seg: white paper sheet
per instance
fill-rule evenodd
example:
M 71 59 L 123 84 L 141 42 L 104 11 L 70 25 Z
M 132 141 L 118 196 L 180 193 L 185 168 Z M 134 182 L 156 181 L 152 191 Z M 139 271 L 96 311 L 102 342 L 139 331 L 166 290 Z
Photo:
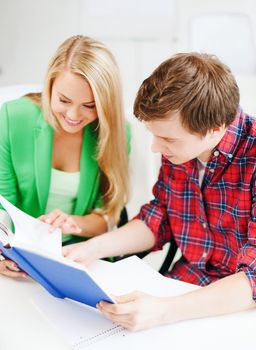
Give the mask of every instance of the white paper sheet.
M 12 220 L 14 224 L 15 230 L 13 245 L 23 247 L 29 247 L 30 251 L 38 252 L 42 251 L 48 253 L 56 255 L 61 255 L 61 230 L 57 228 L 54 232 L 50 233 L 49 232 L 50 225 L 42 222 L 21 211 L 0 195 L 0 202 L 8 213 Z

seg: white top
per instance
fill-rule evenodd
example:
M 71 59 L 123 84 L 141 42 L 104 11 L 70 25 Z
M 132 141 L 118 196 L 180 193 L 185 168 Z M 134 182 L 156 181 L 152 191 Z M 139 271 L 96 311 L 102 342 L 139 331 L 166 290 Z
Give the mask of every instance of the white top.
M 80 178 L 80 172 L 66 172 L 62 171 L 52 168 L 51 175 L 51 180 L 49 194 L 45 213 L 48 213 L 57 208 L 68 214 L 72 214 L 74 209 L 77 197 L 78 190 Z
M 204 162 L 198 159 L 197 158 L 198 162 L 199 176 L 199 184 L 201 188 L 204 176 L 207 163 L 208 162 Z

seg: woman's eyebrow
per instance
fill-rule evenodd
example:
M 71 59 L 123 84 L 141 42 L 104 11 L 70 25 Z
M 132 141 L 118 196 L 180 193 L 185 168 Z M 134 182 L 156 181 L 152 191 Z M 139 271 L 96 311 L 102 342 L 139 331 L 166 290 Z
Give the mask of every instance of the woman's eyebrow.
M 87 104 L 85 105 L 90 104 L 95 104 L 95 101 L 93 99 L 92 101 L 84 102 L 81 104 Z
M 59 92 L 58 91 L 59 95 L 60 95 L 64 98 L 70 101 L 71 101 L 68 97 L 63 94 Z
M 71 101 L 72 100 L 63 94 L 59 92 L 59 96 L 60 94 L 63 98 L 69 100 L 67 101 Z M 96 102 L 93 100 L 91 101 L 80 103 L 83 104 L 93 104 Z

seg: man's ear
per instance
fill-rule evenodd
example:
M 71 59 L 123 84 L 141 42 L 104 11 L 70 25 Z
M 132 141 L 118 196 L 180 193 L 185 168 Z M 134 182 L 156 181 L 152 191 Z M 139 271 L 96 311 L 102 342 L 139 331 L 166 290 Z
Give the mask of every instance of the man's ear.
M 224 124 L 223 125 L 212 128 L 211 133 L 212 136 L 217 136 L 215 135 L 220 134 L 224 132 L 226 128 Z

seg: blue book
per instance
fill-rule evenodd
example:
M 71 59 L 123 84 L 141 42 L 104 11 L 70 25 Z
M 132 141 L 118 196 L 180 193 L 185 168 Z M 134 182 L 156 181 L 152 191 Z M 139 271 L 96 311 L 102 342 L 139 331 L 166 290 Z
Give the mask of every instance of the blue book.
M 39 283 L 50 293 L 54 296 L 60 298 L 67 298 L 95 307 L 98 302 L 102 300 L 112 303 L 116 303 L 104 288 L 85 267 L 66 258 L 61 255 L 61 233 L 59 229 L 53 233 L 49 233 L 49 225 L 31 217 L 14 206 L 0 195 L 0 202 L 12 219 L 15 229 L 15 235 L 4 225 L 0 223 L 0 249 L 4 257 L 16 262 L 21 270 L 25 271 L 32 278 Z M 42 247 L 49 248 L 43 251 Z M 55 250 L 53 251 L 53 245 Z

